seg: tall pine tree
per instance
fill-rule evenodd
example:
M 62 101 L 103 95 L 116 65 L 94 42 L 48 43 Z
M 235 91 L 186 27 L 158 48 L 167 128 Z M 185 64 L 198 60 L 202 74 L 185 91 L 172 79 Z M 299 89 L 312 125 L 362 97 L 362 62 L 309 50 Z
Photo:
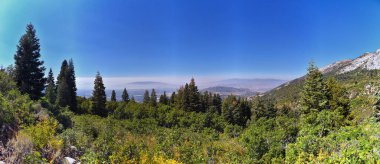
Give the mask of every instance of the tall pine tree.
M 143 103 L 145 104 L 149 104 L 150 101 L 149 92 L 148 90 L 145 90 L 143 99 Z
M 160 95 L 159 101 L 161 104 L 168 105 L 169 103 L 168 97 L 167 96 L 165 91 L 162 95 Z
M 98 71 L 94 82 L 94 87 L 92 100 L 93 102 L 92 109 L 92 113 L 100 116 L 105 117 L 107 116 L 106 103 L 106 99 L 105 86 L 104 86 L 102 78 L 99 72 Z
M 196 85 L 195 82 L 194 78 L 192 78 L 189 84 L 189 107 L 191 111 L 201 112 L 205 112 L 203 111 L 202 111 L 201 107 L 200 98 L 200 94 Z
M 308 68 L 308 72 L 306 76 L 304 85 L 303 89 L 301 93 L 301 104 L 303 113 L 307 114 L 313 111 L 320 111 L 328 108 L 327 88 L 324 82 L 322 74 L 314 64 L 315 63 L 311 62 Z
M 150 98 L 150 104 L 152 107 L 156 107 L 157 105 L 157 96 L 155 90 L 156 89 L 152 89 L 151 95 Z
M 123 101 L 128 103 L 129 101 L 129 95 L 125 87 L 122 94 L 122 99 Z
M 170 105 L 173 106 L 175 105 L 176 98 L 177 96 L 175 92 L 172 92 L 172 94 L 170 98 Z
M 115 90 L 112 90 L 111 99 L 112 102 L 116 102 L 116 94 Z
M 68 63 L 65 59 L 62 63 L 60 72 L 57 78 L 57 96 L 56 103 L 60 106 L 64 107 L 65 106 L 69 106 L 70 110 L 77 112 L 77 98 L 76 100 L 77 95 L 76 90 L 77 92 L 74 65 L 72 59 L 70 59 Z
M 218 94 L 214 94 L 212 100 L 212 106 L 213 104 L 212 109 L 214 109 L 210 111 L 220 114 L 219 115 L 221 114 L 222 102 L 221 96 Z
M 71 98 L 70 97 L 70 93 L 69 86 L 67 82 L 67 73 L 68 65 L 67 60 L 64 60 L 62 63 L 60 72 L 57 78 L 57 93 L 56 104 L 62 107 L 69 106 Z
M 184 89 L 183 87 L 183 90 L 181 98 L 182 99 L 181 102 L 181 109 L 185 111 L 192 111 L 192 109 L 190 107 L 190 103 L 189 94 L 190 96 L 189 90 L 189 86 L 186 82 Z
M 23 93 L 29 94 L 31 99 L 36 100 L 43 96 L 42 92 L 45 88 L 45 84 L 46 80 L 44 76 L 45 67 L 43 65 L 44 62 L 39 59 L 41 57 L 40 52 L 40 47 L 39 40 L 36 35 L 36 31 L 32 24 L 28 24 L 26 28 L 26 32 L 21 38 L 17 46 L 17 50 L 14 56 L 15 62 L 15 80 L 18 87 L 22 94 Z
M 54 78 L 53 74 L 52 69 L 50 69 L 48 74 L 47 83 L 45 94 L 45 96 L 47 99 L 49 103 L 54 104 L 56 100 L 56 88 L 54 80 Z
M 67 77 L 67 83 L 69 88 L 70 98 L 69 96 L 70 100 L 69 105 L 71 110 L 75 112 L 79 112 L 77 110 L 77 93 L 75 72 L 73 60 L 71 59 L 70 58 L 69 62 L 66 75 Z

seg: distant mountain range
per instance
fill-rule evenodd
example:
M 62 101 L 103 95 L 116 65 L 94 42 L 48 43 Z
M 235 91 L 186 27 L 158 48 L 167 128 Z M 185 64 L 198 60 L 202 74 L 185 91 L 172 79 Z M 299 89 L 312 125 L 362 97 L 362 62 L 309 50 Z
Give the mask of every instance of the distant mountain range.
M 240 79 L 234 78 L 236 79 L 229 79 L 213 82 L 209 83 L 208 85 L 212 87 L 213 86 L 220 86 L 227 87 L 240 88 L 249 89 L 250 91 L 257 92 L 265 92 L 274 88 L 286 82 L 287 82 L 287 80 L 273 79 L 260 79 L 256 78 L 252 79 Z
M 212 87 L 206 88 L 201 90 L 201 92 L 208 92 L 220 94 L 223 97 L 233 94 L 234 95 L 246 97 L 247 96 L 253 96 L 258 94 L 258 92 L 251 91 L 250 89 L 246 88 L 236 88 L 232 87 L 218 86 L 214 86 L 216 87 Z
M 207 91 L 220 94 L 224 96 L 232 94 L 239 96 L 251 96 L 267 91 L 280 85 L 286 82 L 286 80 L 272 79 L 227 79 L 213 82 L 201 83 L 196 83 L 201 91 Z M 166 92 L 168 96 L 173 92 L 177 90 L 180 86 L 185 84 L 173 84 L 161 82 L 151 81 L 136 81 L 136 82 L 125 83 L 125 88 L 129 91 L 130 97 L 134 96 L 137 101 L 141 101 L 145 90 L 149 90 L 149 93 L 153 87 L 156 91 L 158 96 Z M 78 96 L 92 97 L 92 89 L 78 89 Z M 106 88 L 106 93 L 108 98 L 110 98 L 112 88 Z M 120 98 L 121 92 L 122 94 L 122 89 L 115 89 L 118 98 Z
M 165 83 L 161 82 L 149 81 L 139 81 L 135 82 L 127 83 L 125 87 L 127 88 L 140 89 L 146 89 L 151 90 L 152 88 L 159 89 L 173 89 L 178 87 L 177 85 L 173 84 Z

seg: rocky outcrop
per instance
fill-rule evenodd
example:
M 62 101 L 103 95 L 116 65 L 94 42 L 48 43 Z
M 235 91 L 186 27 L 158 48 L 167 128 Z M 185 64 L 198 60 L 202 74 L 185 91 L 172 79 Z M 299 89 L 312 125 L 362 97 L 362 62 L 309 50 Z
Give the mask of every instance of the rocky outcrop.
M 367 52 L 360 56 L 354 59 L 351 59 L 339 61 L 321 68 L 320 71 L 325 74 L 328 73 L 342 74 L 345 73 L 358 69 L 364 69 L 369 70 L 380 69 L 380 49 L 376 50 L 378 51 L 372 52 Z
M 64 157 L 63 162 L 63 164 L 76 164 L 77 162 L 74 158 L 68 157 Z

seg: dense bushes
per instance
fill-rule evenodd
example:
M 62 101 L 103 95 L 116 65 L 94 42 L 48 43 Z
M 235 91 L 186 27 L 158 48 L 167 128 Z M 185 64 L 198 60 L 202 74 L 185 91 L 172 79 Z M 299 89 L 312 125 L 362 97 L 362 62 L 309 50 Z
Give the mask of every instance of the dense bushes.
M 116 163 L 123 161 L 136 162 L 161 160 L 174 162 L 178 161 L 186 163 L 193 163 L 206 162 L 209 160 L 219 160 L 223 161 L 222 157 L 224 153 L 235 153 L 225 150 L 227 145 L 219 143 L 220 137 L 231 140 L 222 136 L 215 130 L 208 128 L 204 128 L 196 133 L 194 133 L 195 128 L 187 128 L 175 127 L 169 128 L 157 126 L 157 121 L 151 118 L 127 120 L 117 120 L 110 118 L 103 118 L 91 115 L 85 115 L 81 116 L 75 116 L 73 119 L 74 125 L 72 129 L 68 129 L 61 134 L 64 141 L 65 145 L 71 145 L 77 147 L 83 154 L 81 159 L 88 162 L 92 161 L 108 161 Z M 219 148 L 214 147 L 212 143 L 217 144 Z
M 33 113 L 38 113 L 39 110 L 41 110 L 40 106 L 34 102 L 30 100 L 28 96 L 26 95 L 22 95 L 16 90 L 11 90 L 8 92 L 3 92 L 6 94 L 2 96 L 0 92 L 0 113 L 3 114 L 0 118 L 0 125 L 7 124 L 11 126 L 26 126 L 34 123 L 36 118 L 34 117 Z
M 297 161 L 297 163 L 313 162 L 314 163 L 368 163 L 376 163 L 380 162 L 380 158 L 377 151 L 380 149 L 378 134 L 379 134 L 379 123 L 372 121 L 367 121 L 357 126 L 347 126 L 333 132 L 322 138 L 315 135 L 308 135 L 297 138 L 297 142 L 288 146 L 286 157 L 286 161 L 291 162 Z

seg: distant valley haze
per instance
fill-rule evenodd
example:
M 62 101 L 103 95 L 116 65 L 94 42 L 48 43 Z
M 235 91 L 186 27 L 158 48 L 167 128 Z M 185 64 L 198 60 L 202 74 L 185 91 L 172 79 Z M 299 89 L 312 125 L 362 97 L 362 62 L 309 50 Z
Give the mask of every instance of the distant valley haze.
M 162 95 L 165 91 L 169 96 L 172 92 L 176 92 L 179 87 L 189 82 L 192 77 L 182 77 L 184 78 L 176 77 L 104 77 L 103 80 L 105 84 L 106 90 L 108 97 L 109 97 L 112 90 L 115 90 L 117 95 L 121 95 L 123 89 L 126 88 L 130 94 L 130 95 L 135 97 L 137 101 L 140 101 L 145 90 L 151 91 L 151 89 L 155 89 L 158 95 Z M 194 77 L 198 86 L 201 91 L 209 91 L 215 93 L 221 93 L 222 95 L 226 95 L 233 94 L 241 96 L 252 96 L 258 93 L 262 93 L 274 88 L 288 81 L 283 79 L 259 78 L 251 78 L 247 79 L 239 78 L 233 78 L 229 79 L 204 77 L 196 78 Z M 91 77 L 77 77 L 78 95 L 88 97 L 92 96 L 93 78 Z M 223 91 L 215 90 L 215 87 L 218 87 L 219 89 L 223 89 Z M 235 91 L 240 89 L 244 91 L 237 92 Z

